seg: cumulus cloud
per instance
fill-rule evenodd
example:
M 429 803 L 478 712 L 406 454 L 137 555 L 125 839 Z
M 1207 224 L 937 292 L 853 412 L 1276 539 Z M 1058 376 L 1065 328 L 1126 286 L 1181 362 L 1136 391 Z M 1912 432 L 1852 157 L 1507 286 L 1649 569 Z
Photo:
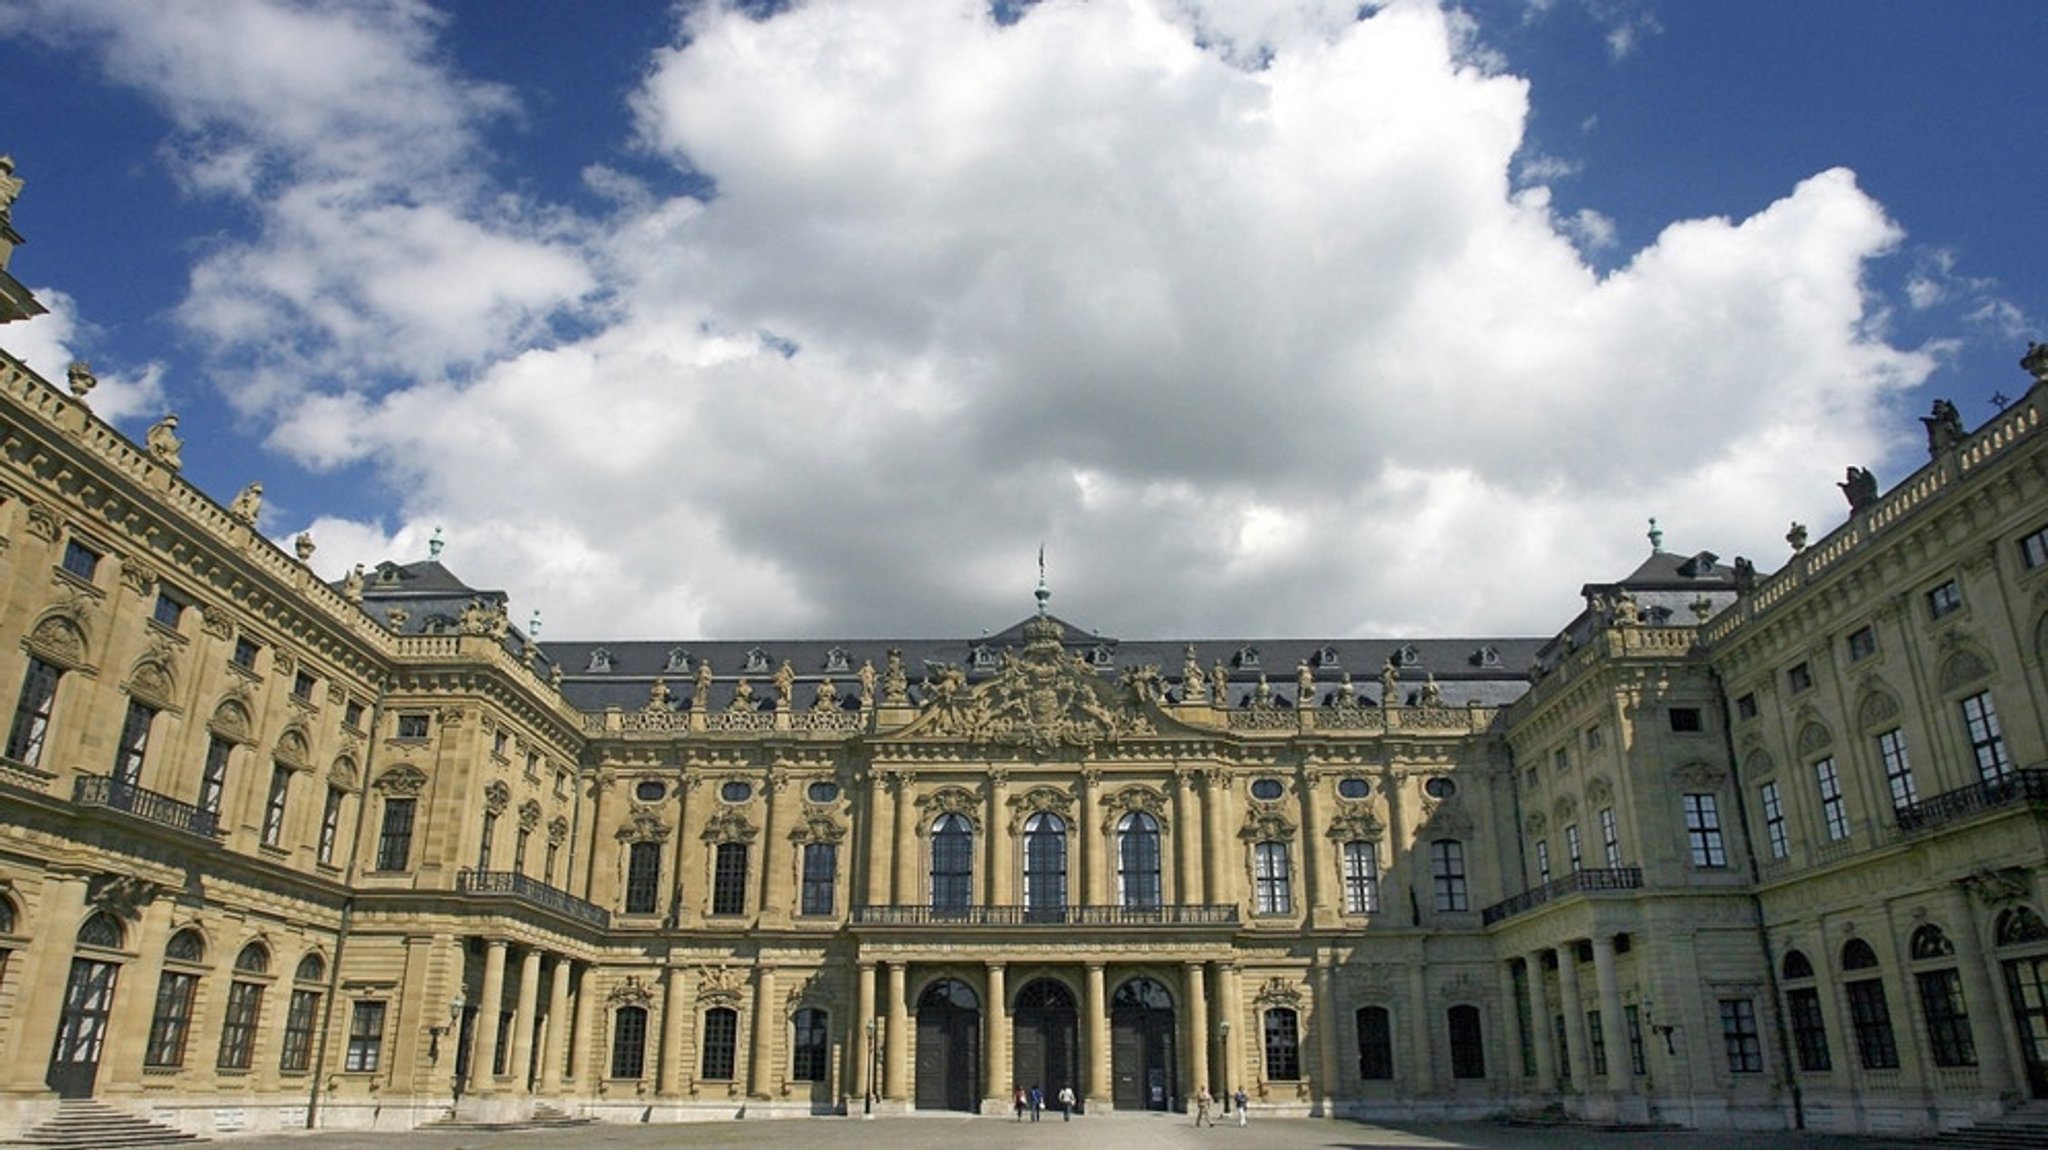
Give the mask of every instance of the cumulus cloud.
M 9 325 L 5 332 L 6 349 L 39 375 L 61 389 L 69 390 L 68 374 L 71 364 L 82 359 L 76 349 L 84 344 L 90 333 L 81 329 L 77 300 L 61 290 L 45 286 L 30 289 L 47 310 L 43 315 Z M 136 365 L 99 363 L 91 366 L 97 383 L 85 399 L 97 415 L 111 422 L 120 423 L 162 412 L 164 364 L 153 361 Z
M 1570 616 L 1580 582 L 1624 574 L 1641 559 L 1645 517 L 1658 515 L 1676 548 L 1750 554 L 1772 567 L 1787 518 L 1827 523 L 1841 467 L 1886 456 L 1885 401 L 1933 366 L 1877 336 L 1864 275 L 1901 237 L 1849 171 L 1820 172 L 1748 218 L 1675 221 L 1641 251 L 1617 252 L 1613 224 L 1593 205 L 1560 219 L 1540 187 L 1517 186 L 1529 93 L 1458 17 L 1432 6 L 1044 0 L 1002 25 L 978 2 L 915 4 L 814 0 L 767 17 L 714 3 L 688 9 L 675 44 L 653 49 L 630 109 L 649 155 L 716 183 L 713 196 L 675 196 L 600 163 L 587 176 L 613 206 L 602 220 L 515 202 L 454 173 L 512 98 L 444 73 L 426 10 L 393 3 L 369 10 L 413 99 L 447 99 L 423 124 L 370 108 L 323 128 L 253 128 L 259 98 L 279 64 L 202 101 L 155 87 L 184 123 L 249 151 L 222 184 L 278 179 L 258 230 L 200 258 L 186 321 L 233 364 L 275 447 L 316 468 L 368 465 L 398 501 L 314 524 L 329 576 L 446 524 L 452 568 L 544 609 L 550 636 L 939 633 L 1001 627 L 1028 610 L 1036 547 L 1048 541 L 1058 610 L 1082 624 L 1125 635 L 1540 632 Z M 359 225 L 409 257 L 399 271 L 350 265 Z M 596 294 L 581 335 L 549 338 L 549 320 Z M 423 174 L 427 197 L 390 194 L 392 162 Z M 371 18 L 295 4 L 288 13 L 365 25 Z M 421 139 L 417 160 L 386 152 Z

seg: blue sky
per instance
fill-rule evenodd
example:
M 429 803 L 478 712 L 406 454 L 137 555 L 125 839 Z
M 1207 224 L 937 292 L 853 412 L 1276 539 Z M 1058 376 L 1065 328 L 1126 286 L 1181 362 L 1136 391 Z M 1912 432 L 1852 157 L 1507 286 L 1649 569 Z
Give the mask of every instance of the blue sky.
M 79 356 L 106 380 L 94 404 L 132 435 L 176 409 L 190 478 L 219 499 L 260 478 L 273 537 L 313 531 L 320 569 L 419 556 L 439 525 L 451 567 L 545 615 L 550 637 L 940 634 L 999 629 L 1026 610 L 1044 540 L 1060 612 L 1094 629 L 1135 636 L 1543 633 L 1570 617 L 1578 584 L 1632 568 L 1654 514 L 1672 547 L 1783 562 L 1787 523 L 1839 524 L 1841 468 L 1869 464 L 1889 484 L 1924 460 L 1916 417 L 1944 395 L 1975 425 L 2028 382 L 2015 364 L 2028 339 L 2048 337 L 2048 245 L 2038 208 L 2048 116 L 2030 59 L 2048 10 L 2030 3 L 1405 2 L 1367 11 L 1325 0 L 1049 0 L 992 14 L 978 3 L 601 4 L 571 20 L 544 3 L 26 0 L 0 11 L 10 108 L 0 140 L 26 180 L 13 270 L 55 314 L 0 331 L 0 343 L 55 379 Z

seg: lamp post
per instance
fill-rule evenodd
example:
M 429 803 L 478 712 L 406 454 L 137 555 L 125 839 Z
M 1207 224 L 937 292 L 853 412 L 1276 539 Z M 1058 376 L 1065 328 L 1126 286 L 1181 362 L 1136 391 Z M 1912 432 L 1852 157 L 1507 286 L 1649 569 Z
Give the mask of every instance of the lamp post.
M 1229 1039 L 1231 1027 L 1229 1019 L 1222 1019 L 1219 1024 L 1221 1047 L 1216 1077 L 1219 1082 L 1218 1094 L 1222 1112 L 1229 1113 L 1231 1108 L 1231 1096 L 1228 1084 Z
M 878 1071 L 880 1060 L 878 1041 L 882 1029 L 879 1018 L 870 1018 L 866 1023 L 868 1046 L 867 1089 L 864 1096 L 863 1111 L 864 1116 L 871 1116 L 878 1092 Z

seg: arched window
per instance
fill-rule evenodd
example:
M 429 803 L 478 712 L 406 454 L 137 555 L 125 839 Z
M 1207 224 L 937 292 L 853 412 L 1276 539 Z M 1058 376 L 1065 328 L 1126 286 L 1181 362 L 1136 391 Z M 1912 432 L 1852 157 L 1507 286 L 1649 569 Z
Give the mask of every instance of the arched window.
M 184 1064 L 199 976 L 197 972 L 167 966 L 160 975 L 144 1052 L 144 1066 L 154 1068 L 177 1068 Z M 195 964 L 204 962 L 205 946 L 203 936 L 195 929 L 188 928 L 176 932 L 166 943 L 165 956 L 168 962 Z
M 267 973 L 270 965 L 270 956 L 267 948 L 258 942 L 251 942 L 244 947 L 235 960 L 234 969 L 238 972 L 257 974 Z
M 230 984 L 225 1017 L 222 1028 L 217 1064 L 220 1069 L 247 1070 L 252 1066 L 254 1048 L 260 1024 L 264 984 L 238 978 Z M 240 951 L 233 964 L 237 974 L 261 975 L 269 971 L 271 954 L 261 942 L 251 942 Z
M 297 982 L 321 982 L 325 976 L 325 961 L 317 954 L 309 953 L 302 958 L 296 968 L 294 977 Z
M 793 1039 L 790 1067 L 790 1077 L 793 1081 L 816 1082 L 826 1081 L 829 1040 L 829 1019 L 826 1011 L 812 1007 L 798 1009 L 793 1020 Z
M 1782 967 L 1783 977 L 1789 980 L 1813 978 L 1815 973 L 1810 961 L 1802 951 L 1794 949 L 1787 952 L 1783 960 Z
M 12 901 L 4 896 L 0 896 L 0 934 L 13 935 L 16 931 L 17 913 Z
M 173 961 L 196 964 L 205 962 L 205 940 L 197 929 L 188 928 L 176 932 L 166 944 L 166 959 Z
M 942 911 L 965 911 L 972 905 L 973 851 L 973 833 L 968 820 L 959 813 L 947 813 L 934 823 L 931 839 L 931 909 Z
M 1359 1077 L 1366 1080 L 1384 1080 L 1393 1078 L 1393 1051 L 1389 1010 L 1380 1006 L 1366 1006 L 1358 1009 L 1355 1016 L 1356 1021 Z
M 1067 870 L 1066 825 L 1060 817 L 1047 811 L 1030 816 L 1024 825 L 1024 894 L 1027 915 L 1055 915 L 1065 907 Z
M 728 1007 L 712 1007 L 704 1013 L 700 1066 L 700 1078 L 713 1081 L 731 1081 L 735 1074 L 738 1027 L 738 1012 Z
M 1142 909 L 1158 908 L 1162 902 L 1160 863 L 1160 840 L 1157 820 L 1145 812 L 1135 811 L 1125 815 L 1118 824 L 1121 903 L 1125 908 Z
M 294 971 L 294 985 L 289 996 L 279 1063 L 280 1071 L 288 1073 L 306 1072 L 310 1067 L 314 1032 L 322 995 L 321 981 L 325 975 L 325 962 L 318 954 L 308 953 L 301 958 Z M 357 1003 L 356 1012 L 359 1018 L 369 1013 L 372 1006 L 379 1023 L 377 1043 L 381 1045 L 383 1003 Z M 348 1069 L 363 1069 L 363 1062 L 352 1059 Z M 361 1045 L 352 1043 L 358 1055 L 365 1049 Z M 373 1058 L 367 1068 L 375 1069 Z
M 1845 987 L 1851 1010 L 1851 1022 L 1862 1066 L 1866 1069 L 1895 1069 L 1900 1065 L 1883 980 L 1874 975 L 1880 963 L 1872 947 L 1863 939 L 1852 939 L 1843 946 L 1841 966 L 1844 972 L 1871 971 L 1872 975 L 1847 981 Z
M 96 912 L 82 923 L 77 934 L 77 944 L 117 950 L 122 945 L 124 932 L 118 920 L 104 912 Z
M 2037 913 L 2027 907 L 2021 906 L 2002 912 L 1996 923 L 1994 936 L 1998 947 L 2048 941 L 2048 926 Z
M 1298 1019 L 1294 1010 L 1286 1008 L 1271 1008 L 1264 1012 L 1263 1029 L 1266 1079 L 1278 1081 L 1298 1080 L 1300 1076 Z
M 648 1011 L 643 1006 L 621 1006 L 615 1011 L 611 1053 L 610 1077 L 616 1079 L 639 1079 L 644 1073 Z
M 1844 971 L 1849 971 L 1878 968 L 1879 963 L 1878 959 L 1870 945 L 1862 939 L 1851 939 L 1843 946 L 1841 966 Z
M 1447 1014 L 1451 1059 L 1454 1079 L 1479 1079 L 1485 1077 L 1485 1065 L 1483 1035 L 1480 1013 L 1476 1006 L 1461 1004 L 1450 1008 Z
M 1910 946 L 1911 958 L 1916 961 L 1951 957 L 1955 954 L 1953 944 L 1938 926 L 1928 924 L 1917 928 L 1911 937 Z

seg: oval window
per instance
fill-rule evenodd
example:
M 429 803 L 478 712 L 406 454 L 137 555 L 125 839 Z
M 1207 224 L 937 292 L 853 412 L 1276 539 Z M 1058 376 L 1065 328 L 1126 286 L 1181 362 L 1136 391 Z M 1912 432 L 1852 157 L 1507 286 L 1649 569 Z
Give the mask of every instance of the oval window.
M 1347 799 L 1364 799 L 1370 795 L 1370 784 L 1366 779 L 1354 777 L 1340 779 L 1337 785 L 1337 790 L 1340 797 Z
M 645 780 L 637 783 L 634 791 L 636 799 L 645 802 L 655 802 L 664 798 L 666 791 L 663 782 L 652 780 Z
M 1427 779 L 1423 786 L 1424 793 L 1430 797 L 1440 800 L 1451 798 L 1456 792 L 1457 788 L 1455 782 L 1447 777 L 1438 776 Z
M 807 798 L 813 803 L 824 804 L 836 801 L 841 793 L 837 783 L 821 781 L 811 783 L 807 790 Z
M 1278 800 L 1284 793 L 1284 788 L 1280 780 L 1269 778 L 1261 778 L 1252 782 L 1250 786 L 1250 793 L 1253 798 L 1267 801 Z
M 749 783 L 742 781 L 728 781 L 722 785 L 720 793 L 722 799 L 729 803 L 739 803 L 748 801 L 752 794 L 752 788 Z

